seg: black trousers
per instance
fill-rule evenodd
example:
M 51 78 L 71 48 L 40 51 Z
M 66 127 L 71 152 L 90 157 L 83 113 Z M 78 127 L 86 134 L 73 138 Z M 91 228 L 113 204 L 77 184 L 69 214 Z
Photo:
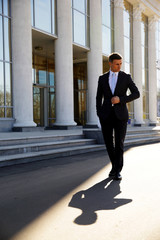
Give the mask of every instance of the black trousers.
M 114 107 L 112 107 L 112 110 L 110 115 L 106 120 L 100 119 L 101 126 L 104 140 L 109 157 L 112 164 L 112 168 L 116 173 L 121 172 L 123 165 L 123 160 L 124 146 L 125 134 L 126 136 L 127 122 L 125 121 L 119 120 L 116 116 L 114 111 Z

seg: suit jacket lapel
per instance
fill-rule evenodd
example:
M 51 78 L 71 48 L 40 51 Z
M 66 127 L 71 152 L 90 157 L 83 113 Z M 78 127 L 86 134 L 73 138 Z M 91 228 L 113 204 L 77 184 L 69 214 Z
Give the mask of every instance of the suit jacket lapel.
M 109 81 L 109 73 L 111 72 L 107 72 L 106 78 L 107 80 L 106 79 L 106 84 L 107 86 L 105 87 L 109 88 L 109 89 L 111 93 L 112 96 L 112 92 L 110 88 Z
M 117 84 L 116 85 L 114 93 L 115 94 L 117 89 L 120 87 L 120 82 L 121 74 L 121 70 L 118 74 Z

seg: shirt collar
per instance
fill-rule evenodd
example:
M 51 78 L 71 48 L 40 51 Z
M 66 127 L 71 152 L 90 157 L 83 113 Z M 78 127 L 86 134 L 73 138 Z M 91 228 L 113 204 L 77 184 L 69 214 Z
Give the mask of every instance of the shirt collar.
M 110 74 L 112 75 L 112 73 L 116 73 L 115 74 L 117 77 L 119 72 L 113 72 L 110 70 Z

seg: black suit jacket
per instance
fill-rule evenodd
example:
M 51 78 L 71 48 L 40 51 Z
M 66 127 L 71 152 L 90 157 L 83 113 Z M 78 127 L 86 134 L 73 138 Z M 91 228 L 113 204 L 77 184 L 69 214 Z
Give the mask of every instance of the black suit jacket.
M 110 114 L 112 106 L 111 102 L 111 98 L 114 96 L 118 96 L 120 99 L 120 103 L 114 105 L 114 107 L 115 113 L 118 119 L 128 121 L 128 110 L 126 104 L 127 103 L 136 99 L 140 97 L 140 94 L 135 84 L 132 80 L 131 75 L 126 73 L 122 71 L 119 72 L 115 90 L 114 95 L 113 95 L 109 85 L 109 72 L 108 72 L 104 74 L 99 77 L 97 92 L 96 101 L 96 105 L 97 113 L 98 117 L 102 120 L 104 120 L 108 118 Z M 128 96 L 127 93 L 128 88 L 130 90 L 130 94 Z

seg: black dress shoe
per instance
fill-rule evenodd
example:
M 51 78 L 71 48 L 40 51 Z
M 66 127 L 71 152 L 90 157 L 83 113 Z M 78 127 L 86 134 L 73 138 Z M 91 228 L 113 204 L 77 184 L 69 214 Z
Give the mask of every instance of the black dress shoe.
M 114 176 L 114 180 L 122 180 L 122 177 L 120 173 L 118 173 Z

